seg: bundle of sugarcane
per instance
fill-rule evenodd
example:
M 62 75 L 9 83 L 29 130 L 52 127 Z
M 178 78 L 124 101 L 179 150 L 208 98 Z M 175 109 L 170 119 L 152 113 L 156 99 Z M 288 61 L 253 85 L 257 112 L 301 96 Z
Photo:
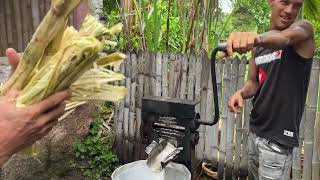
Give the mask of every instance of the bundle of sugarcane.
M 121 74 L 105 68 L 105 66 L 118 67 L 126 55 L 119 53 L 108 54 L 102 53 L 104 45 L 109 45 L 113 46 L 117 43 L 111 40 L 122 28 L 122 24 L 117 24 L 109 29 L 99 22 L 92 16 L 87 16 L 79 31 L 76 30 L 72 27 L 67 27 L 67 18 L 70 12 L 79 4 L 80 0 L 52 0 L 50 9 L 33 36 L 23 54 L 22 59 L 14 73 L 5 84 L 1 87 L 0 91 L 2 95 L 12 88 L 21 90 L 17 99 L 17 107 L 23 107 L 31 105 L 44 99 L 54 93 L 69 88 L 72 90 L 72 96 L 66 110 L 69 111 L 79 105 L 91 100 L 118 101 L 126 95 L 127 91 L 125 87 L 115 86 L 112 82 L 126 78 Z

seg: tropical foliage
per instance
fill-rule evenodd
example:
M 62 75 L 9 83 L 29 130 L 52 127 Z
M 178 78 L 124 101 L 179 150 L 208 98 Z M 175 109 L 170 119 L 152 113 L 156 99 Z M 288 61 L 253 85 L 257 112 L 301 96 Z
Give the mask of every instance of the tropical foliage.
M 269 24 L 270 10 L 266 0 L 230 0 L 233 6 L 233 10 L 227 14 L 222 12 L 218 0 L 104 0 L 104 10 L 108 24 L 114 24 L 119 21 L 123 21 L 125 25 L 125 31 L 118 41 L 118 48 L 130 50 L 136 49 L 164 52 L 190 52 L 199 53 L 203 50 L 210 51 L 218 42 L 226 39 L 231 32 L 236 31 L 251 31 L 264 32 L 268 30 Z M 308 19 L 315 25 L 318 47 L 320 47 L 319 40 L 319 14 L 320 0 L 305 0 L 304 12 L 301 15 Z

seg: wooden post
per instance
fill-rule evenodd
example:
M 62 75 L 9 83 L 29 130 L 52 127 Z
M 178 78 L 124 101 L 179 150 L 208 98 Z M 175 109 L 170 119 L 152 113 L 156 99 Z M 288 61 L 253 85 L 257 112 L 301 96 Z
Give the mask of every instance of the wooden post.
M 319 77 L 319 61 L 314 59 L 313 63 L 311 73 L 308 96 L 308 100 L 306 108 L 306 113 L 305 134 L 305 139 L 304 143 L 305 147 L 304 155 L 303 176 L 303 180 L 311 180 L 312 178 L 312 162 L 314 139 L 314 126 L 316 114 L 317 97 L 318 93 Z

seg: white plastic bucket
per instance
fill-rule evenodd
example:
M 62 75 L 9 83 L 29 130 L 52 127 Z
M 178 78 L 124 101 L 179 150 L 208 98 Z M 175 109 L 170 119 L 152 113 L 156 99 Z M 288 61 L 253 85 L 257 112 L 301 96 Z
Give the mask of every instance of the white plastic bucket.
M 112 180 L 191 180 L 191 175 L 188 169 L 183 165 L 182 164 L 170 163 L 160 172 L 159 173 L 155 172 L 154 172 L 147 166 L 146 161 L 147 160 L 139 160 L 141 161 L 137 161 L 127 164 L 126 164 L 116 169 L 111 176 Z

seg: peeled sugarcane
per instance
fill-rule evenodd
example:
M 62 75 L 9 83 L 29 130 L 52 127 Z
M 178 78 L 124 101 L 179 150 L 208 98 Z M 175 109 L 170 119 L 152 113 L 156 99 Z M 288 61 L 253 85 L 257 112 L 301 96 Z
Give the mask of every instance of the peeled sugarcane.
M 13 74 L 10 78 L 1 88 L 0 92 L 2 95 L 12 88 L 15 88 L 19 90 L 23 88 L 27 81 L 26 81 L 29 75 L 33 70 L 38 61 L 43 55 L 45 50 L 48 45 L 65 26 L 66 22 L 67 22 L 67 18 L 71 11 L 79 4 L 81 0 L 52 0 L 50 9 L 37 29 L 30 42 L 26 48 L 23 55 L 22 59 L 17 68 Z
M 91 16 L 87 16 L 79 31 L 66 25 L 68 15 L 76 6 L 81 0 L 52 0 L 52 4 L 48 13 L 37 29 L 26 49 L 20 62 L 18 67 L 10 79 L 1 87 L 0 91 L 2 95 L 12 88 L 15 88 L 21 91 L 18 96 L 16 102 L 17 107 L 23 107 L 31 105 L 44 99 L 54 93 L 65 89 L 70 88 L 73 93 L 69 103 L 65 109 L 66 113 L 62 118 L 66 117 L 74 108 L 91 100 L 116 101 L 122 100 L 127 93 L 126 87 L 114 86 L 112 82 L 125 79 L 124 75 L 104 68 L 106 66 L 113 67 L 113 69 L 119 69 L 118 67 L 126 56 L 121 53 L 114 53 L 109 55 L 102 52 L 105 45 L 113 45 L 117 43 L 112 41 L 113 36 L 122 30 L 122 25 L 118 24 L 108 29 Z M 35 149 L 34 146 L 26 151 L 29 154 L 34 154 Z

